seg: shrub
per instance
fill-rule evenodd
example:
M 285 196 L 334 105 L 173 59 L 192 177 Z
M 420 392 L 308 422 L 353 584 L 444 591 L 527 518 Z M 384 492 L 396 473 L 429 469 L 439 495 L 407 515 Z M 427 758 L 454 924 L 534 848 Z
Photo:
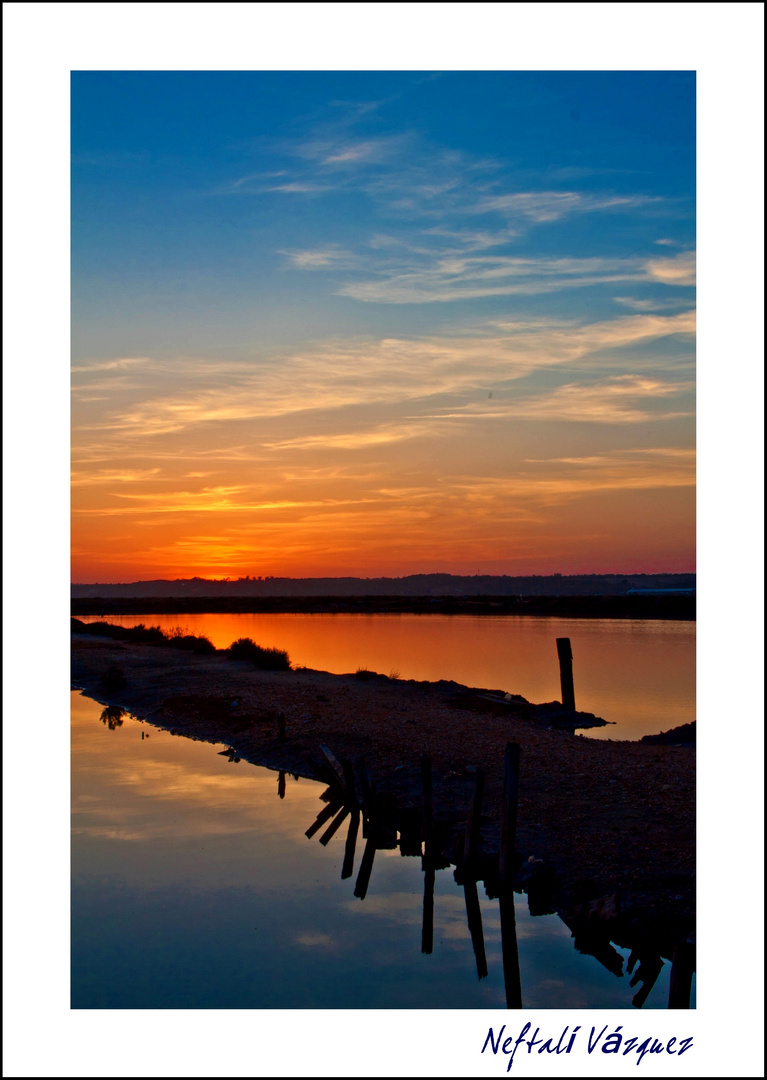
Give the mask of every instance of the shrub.
M 213 644 L 207 637 L 188 634 L 173 634 L 167 642 L 171 647 L 192 652 L 197 655 L 211 654 L 217 651 Z
M 114 730 L 123 724 L 123 719 L 127 714 L 125 710 L 119 706 L 106 706 L 102 712 L 100 718 L 103 723 L 107 724 L 109 730 Z
M 232 659 L 249 662 L 259 669 L 266 670 L 291 670 L 288 652 L 274 648 L 264 648 L 258 645 L 249 638 L 239 638 L 231 644 L 228 651 Z

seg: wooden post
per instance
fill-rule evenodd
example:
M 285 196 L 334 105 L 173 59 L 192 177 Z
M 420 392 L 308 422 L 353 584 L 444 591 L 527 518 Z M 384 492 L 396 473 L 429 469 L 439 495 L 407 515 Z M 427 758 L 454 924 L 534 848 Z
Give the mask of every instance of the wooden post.
M 278 778 L 278 795 L 280 799 L 284 799 L 286 791 L 286 773 L 283 771 L 279 771 Z
M 521 981 L 516 931 L 513 883 L 515 868 L 515 848 L 519 786 L 520 744 L 508 742 L 505 750 L 502 815 L 501 824 L 501 844 L 499 864 L 500 891 L 499 900 L 504 974 L 507 1008 L 522 1009 Z
M 692 984 L 692 977 L 695 965 L 695 946 L 688 941 L 678 943 L 673 951 L 670 978 L 668 1009 L 689 1009 Z
M 488 975 L 480 906 L 476 881 L 467 879 L 464 883 L 464 890 L 468 924 L 475 956 L 478 975 L 479 980 Z
M 367 841 L 361 862 L 355 887 L 354 895 L 360 899 L 364 899 L 366 895 L 372 869 L 376 847 L 376 841 L 373 835 Z
M 427 858 L 433 854 L 432 850 L 434 838 L 433 802 L 432 769 L 431 758 L 427 755 L 422 755 L 421 764 L 423 824 Z
M 433 928 L 435 880 L 434 845 L 433 790 L 431 757 L 423 754 L 420 762 L 422 786 L 422 823 L 424 838 L 424 853 L 422 859 L 422 867 L 424 871 L 424 891 L 422 937 L 422 953 L 431 955 L 433 948 Z
M 341 763 L 347 799 L 347 805 L 353 810 L 359 809 L 359 804 L 356 793 L 356 788 L 352 763 L 349 759 L 342 759 Z
M 515 871 L 514 860 L 519 784 L 520 744 L 508 742 L 506 746 L 504 767 L 503 804 L 501 824 L 501 842 L 499 866 L 499 875 L 502 886 L 507 883 L 511 886 Z
M 326 847 L 328 843 L 349 813 L 349 809 L 344 805 L 340 811 L 320 838 L 320 843 Z
M 431 955 L 433 948 L 433 926 L 434 906 L 435 868 L 433 863 L 424 856 L 422 863 L 424 871 L 424 889 L 422 935 L 422 953 Z
M 481 820 L 481 811 L 485 777 L 484 770 L 478 769 L 476 773 L 475 789 L 467 820 L 463 851 L 463 861 L 471 865 L 476 859 L 479 842 L 479 835 Z
M 507 1009 L 522 1009 L 521 981 L 517 941 L 513 886 L 511 882 L 506 885 L 502 885 L 499 901 L 505 989 L 506 993 Z
M 305 833 L 308 838 L 312 838 L 323 824 L 337 813 L 342 805 L 341 799 L 334 799 L 332 802 L 328 803 L 322 811 L 318 815 L 315 821 Z
M 354 810 L 351 814 L 347 836 L 341 876 L 342 880 L 351 877 L 353 870 L 356 842 L 360 820 L 360 815 L 358 810 Z
M 559 661 L 562 703 L 567 710 L 575 711 L 575 704 L 572 663 L 573 659 L 570 638 L 557 638 L 556 641 Z

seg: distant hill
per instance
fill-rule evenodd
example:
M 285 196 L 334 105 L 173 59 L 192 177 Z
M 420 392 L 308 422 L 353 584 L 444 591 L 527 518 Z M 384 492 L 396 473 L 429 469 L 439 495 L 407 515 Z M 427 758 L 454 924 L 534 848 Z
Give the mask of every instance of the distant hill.
M 397 578 L 286 578 L 268 577 L 263 579 L 250 577 L 223 581 L 200 578 L 113 583 L 71 584 L 72 599 L 104 598 L 287 597 L 397 596 L 402 597 L 541 596 L 609 596 L 660 591 L 695 592 L 696 574 L 684 574 L 625 574 L 500 576 L 490 575 L 463 576 L 446 574 L 420 574 Z

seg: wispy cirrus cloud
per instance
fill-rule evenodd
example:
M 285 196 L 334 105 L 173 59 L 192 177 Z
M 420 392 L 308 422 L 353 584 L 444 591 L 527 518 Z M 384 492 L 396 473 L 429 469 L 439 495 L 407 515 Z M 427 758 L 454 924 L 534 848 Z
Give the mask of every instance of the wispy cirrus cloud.
M 469 404 L 456 411 L 436 414 L 436 418 L 499 420 L 511 418 L 552 422 L 597 423 L 602 424 L 633 423 L 675 419 L 694 415 L 691 407 L 658 409 L 654 406 L 658 400 L 689 393 L 693 387 L 692 383 L 654 379 L 633 375 L 621 375 L 593 383 L 569 383 L 547 392 L 519 396 L 509 401 L 498 402 L 494 409 L 485 405 Z
M 573 214 L 584 214 L 599 211 L 620 210 L 624 211 L 659 203 L 661 199 L 640 194 L 627 196 L 607 194 L 599 195 L 573 191 L 518 191 L 481 198 L 469 211 L 478 214 L 496 213 L 512 219 L 527 219 L 536 223 L 552 222 Z
M 220 366 L 210 361 L 158 364 L 158 377 L 171 379 L 167 390 L 140 397 L 133 406 L 105 413 L 85 428 L 146 436 L 181 431 L 198 425 L 281 417 L 296 413 L 409 402 L 476 392 L 480 388 L 511 383 L 541 369 L 578 363 L 579 371 L 599 371 L 616 364 L 615 351 L 671 336 L 694 334 L 694 312 L 673 315 L 631 315 L 591 324 L 497 321 L 451 337 L 332 342 L 265 362 Z M 640 357 L 631 356 L 634 371 L 643 364 Z
M 582 370 L 604 368 L 606 362 L 599 354 L 673 335 L 691 335 L 694 330 L 694 313 L 687 312 L 672 316 L 632 315 L 593 324 L 494 322 L 469 333 L 449 337 L 333 342 L 264 363 L 223 365 L 219 371 L 211 361 L 166 364 L 169 374 L 158 364 L 160 377 L 172 377 L 168 391 L 141 398 L 132 407 L 108 413 L 87 426 L 92 430 L 148 435 L 177 432 L 198 425 L 285 416 L 299 412 L 412 401 L 475 391 L 481 387 L 515 381 L 538 369 L 577 362 Z M 639 358 L 632 358 L 632 365 L 641 365 Z
M 355 278 L 336 287 L 335 293 L 365 302 L 395 304 L 449 302 L 493 296 L 537 295 L 568 289 L 619 283 L 660 283 L 671 286 L 694 285 L 694 253 L 684 253 L 672 259 L 545 257 L 486 254 L 487 249 L 509 243 L 508 231 L 497 237 L 487 232 L 452 232 L 453 243 L 441 246 L 427 243 L 437 235 L 445 235 L 444 231 L 429 230 L 422 233 L 424 244 L 388 235 L 377 235 L 368 243 L 372 251 L 353 252 L 326 247 L 295 252 L 285 252 L 294 268 L 304 270 L 355 270 Z
M 696 253 L 691 252 L 682 252 L 672 258 L 653 259 L 646 263 L 647 272 L 653 278 L 667 285 L 686 286 L 694 286 L 696 275 Z

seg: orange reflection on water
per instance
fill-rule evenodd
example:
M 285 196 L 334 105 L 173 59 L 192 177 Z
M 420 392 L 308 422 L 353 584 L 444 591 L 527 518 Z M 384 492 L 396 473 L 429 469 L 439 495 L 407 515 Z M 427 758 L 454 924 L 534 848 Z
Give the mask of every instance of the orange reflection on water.
M 589 737 L 635 739 L 687 723 L 695 719 L 695 622 L 566 619 L 508 616 L 241 614 L 188 614 L 109 617 L 109 621 L 129 626 L 141 622 L 169 630 L 179 625 L 190 633 L 207 635 L 217 648 L 226 648 L 239 637 L 251 637 L 261 645 L 287 649 L 293 664 L 339 673 L 353 672 L 361 667 L 406 679 L 430 680 L 451 679 L 466 685 L 519 693 L 535 703 L 561 699 L 555 638 L 568 636 L 572 641 L 576 705 L 617 725 L 588 730 Z

